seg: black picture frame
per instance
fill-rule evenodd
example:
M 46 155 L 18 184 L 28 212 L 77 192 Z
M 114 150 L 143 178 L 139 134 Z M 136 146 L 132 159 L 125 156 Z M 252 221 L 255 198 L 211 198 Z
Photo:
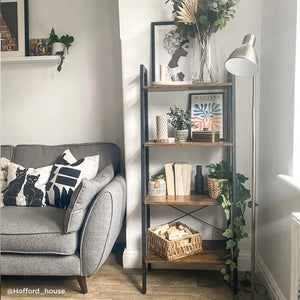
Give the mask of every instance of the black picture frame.
M 155 31 L 155 27 L 160 26 L 162 26 L 173 25 L 175 29 L 174 21 L 163 21 L 161 22 L 152 22 L 151 25 L 151 78 L 152 82 L 156 81 L 155 74 L 156 74 L 155 63 L 156 56 L 155 52 L 155 37 L 156 39 Z
M 227 129 L 224 127 L 227 123 L 227 118 L 225 106 L 225 92 L 205 92 L 203 93 L 193 93 L 189 94 L 189 102 L 192 121 L 197 125 L 191 128 L 191 132 L 197 130 L 203 130 L 204 127 L 209 128 L 209 130 L 220 130 L 220 139 L 222 140 L 227 139 Z M 200 103 L 200 106 L 196 107 L 194 106 Z M 218 114 L 220 109 L 220 115 Z M 206 106 L 205 104 L 209 104 Z
M 1 9 L 2 17 L 4 25 L 4 34 L 2 31 L 1 52 L 2 57 L 20 57 L 29 55 L 29 37 L 28 4 L 28 0 L 1 0 Z

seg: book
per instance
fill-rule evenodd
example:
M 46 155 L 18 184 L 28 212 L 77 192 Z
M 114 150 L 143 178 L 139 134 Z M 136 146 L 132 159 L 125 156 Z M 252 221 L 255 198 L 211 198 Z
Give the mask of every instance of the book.
M 168 163 L 163 167 L 165 167 L 165 171 L 167 187 L 167 194 L 170 195 L 175 195 L 175 187 L 174 172 L 173 167 L 174 169 L 174 163 Z
M 191 172 L 192 168 L 191 164 L 185 163 L 176 163 L 174 167 L 175 172 L 175 194 L 178 195 L 190 195 L 191 183 Z

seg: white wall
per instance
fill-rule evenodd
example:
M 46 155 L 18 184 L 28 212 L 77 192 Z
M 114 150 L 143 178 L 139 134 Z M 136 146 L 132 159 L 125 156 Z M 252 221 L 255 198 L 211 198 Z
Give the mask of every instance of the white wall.
M 135 267 L 141 265 L 141 217 L 140 194 L 140 118 L 139 95 L 139 65 L 144 64 L 150 71 L 150 26 L 151 22 L 171 20 L 171 7 L 166 6 L 164 0 L 147 0 L 141 1 L 135 0 L 119 1 L 120 26 L 122 49 L 123 85 L 125 148 L 125 159 L 128 191 L 127 214 L 127 247 L 123 259 L 125 267 Z M 259 0 L 252 1 L 241 1 L 235 17 L 226 27 L 223 31 L 216 34 L 219 63 L 222 72 L 224 72 L 223 64 L 232 50 L 240 45 L 245 34 L 254 33 L 257 37 L 257 48 L 259 53 L 260 45 L 260 39 L 261 9 Z M 237 163 L 238 171 L 248 176 L 251 174 L 251 91 L 251 81 L 246 79 L 237 79 Z M 239 244 L 242 250 L 241 256 L 244 260 L 244 268 L 249 268 L 249 240 Z M 159 217 L 154 220 L 155 223 L 163 222 L 172 213 L 162 208 Z M 181 158 L 189 157 L 191 150 L 186 149 L 181 151 Z M 162 159 L 172 159 L 163 155 Z M 209 216 L 213 216 L 213 211 Z
M 291 234 L 290 216 L 291 212 L 300 210 L 300 194 L 298 189 L 293 187 L 276 175 L 280 174 L 293 175 L 293 136 L 295 69 L 296 25 L 297 15 L 297 0 L 288 1 L 284 6 L 280 0 L 264 0 L 262 6 L 262 38 L 261 71 L 261 94 L 259 138 L 259 156 L 258 200 L 260 204 L 258 208 L 258 227 L 257 231 L 258 237 L 258 259 L 261 263 L 260 269 L 273 284 L 275 292 L 283 297 L 277 299 L 289 299 L 290 272 Z
M 27 63 L 2 64 L 1 119 L 1 144 L 35 143 L 50 144 L 91 142 L 98 141 L 117 143 L 123 150 L 123 119 L 121 73 L 121 58 L 119 32 L 118 4 L 116 0 L 91 0 L 87 1 L 71 0 L 29 0 L 29 13 L 30 37 L 48 37 L 52 26 L 60 36 L 67 33 L 74 36 L 75 42 L 71 48 L 60 73 L 56 71 L 56 63 L 43 62 Z

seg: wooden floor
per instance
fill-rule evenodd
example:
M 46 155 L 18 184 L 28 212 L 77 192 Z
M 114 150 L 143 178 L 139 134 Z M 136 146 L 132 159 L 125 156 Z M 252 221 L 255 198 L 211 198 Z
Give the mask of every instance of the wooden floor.
M 1 299 L 8 299 L 17 298 L 18 300 L 25 299 L 63 299 L 118 299 L 131 300 L 148 299 L 171 300 L 191 300 L 195 299 L 206 300 L 219 300 L 238 299 L 245 300 L 250 299 L 250 294 L 245 292 L 240 292 L 238 297 L 233 297 L 230 289 L 224 282 L 218 271 L 167 270 L 155 269 L 148 273 L 148 287 L 146 295 L 141 294 L 141 270 L 137 269 L 123 269 L 120 264 L 120 252 L 112 253 L 108 260 L 97 273 L 87 279 L 89 293 L 85 295 L 81 293 L 77 280 L 66 277 L 13 277 L 3 276 L 1 280 Z M 15 289 L 22 290 L 27 288 L 40 292 L 36 295 L 20 294 L 9 295 L 10 289 Z M 45 289 L 50 293 L 66 291 L 64 295 L 52 294 L 45 295 Z M 257 300 L 269 298 L 257 296 Z

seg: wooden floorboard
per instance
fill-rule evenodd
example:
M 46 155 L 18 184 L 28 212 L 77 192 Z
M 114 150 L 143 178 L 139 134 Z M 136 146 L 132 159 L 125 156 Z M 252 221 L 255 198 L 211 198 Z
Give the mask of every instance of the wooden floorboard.
M 12 299 L 24 300 L 35 299 L 44 300 L 55 299 L 94 299 L 138 300 L 142 299 L 161 300 L 222 300 L 237 299 L 246 300 L 250 299 L 249 294 L 241 292 L 237 298 L 233 298 L 231 291 L 222 278 L 219 271 L 189 270 L 177 270 L 155 269 L 148 273 L 147 280 L 147 295 L 141 294 L 141 284 L 142 278 L 140 269 L 123 269 L 119 263 L 121 255 L 121 252 L 114 252 L 96 274 L 89 278 L 87 278 L 88 294 L 82 294 L 76 278 L 64 277 L 22 277 L 2 276 L 1 289 L 1 300 Z M 26 288 L 31 289 L 39 289 L 40 293 L 38 295 L 20 294 L 8 295 L 9 291 L 15 288 L 20 289 Z M 66 291 L 64 295 L 41 295 L 45 289 L 54 291 L 62 290 Z M 256 300 L 265 299 L 269 299 L 257 297 Z

